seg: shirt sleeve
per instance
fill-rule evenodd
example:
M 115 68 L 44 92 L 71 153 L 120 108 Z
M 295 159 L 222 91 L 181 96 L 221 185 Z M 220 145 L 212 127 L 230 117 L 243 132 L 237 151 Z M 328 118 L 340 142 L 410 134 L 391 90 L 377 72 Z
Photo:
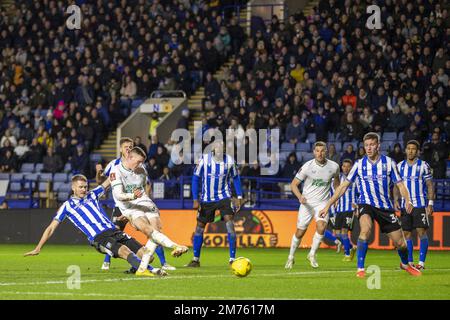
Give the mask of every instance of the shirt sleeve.
M 65 219 L 68 212 L 66 208 L 67 202 L 64 202 L 60 207 L 57 212 L 54 218 L 54 220 L 58 220 L 56 221 L 61 222 Z
M 111 183 L 111 188 L 113 188 L 117 186 L 124 184 L 122 183 L 121 174 L 116 165 L 111 171 L 109 176 Z
M 398 183 L 403 181 L 403 179 L 401 177 L 397 168 L 397 163 L 396 165 L 395 161 L 391 160 L 391 168 L 390 177 L 393 183 L 397 184 Z
M 204 167 L 204 159 L 202 158 L 199 162 L 195 168 L 194 173 L 195 176 L 201 177 L 203 173 Z
M 426 162 L 424 162 L 423 171 L 423 176 L 425 180 L 430 180 L 434 177 L 432 177 L 432 172 L 430 167 L 428 163 Z
M 358 171 L 359 161 L 355 162 L 355 163 L 347 176 L 347 180 L 353 183 L 355 182 L 356 178 L 358 175 Z
M 295 177 L 296 178 L 301 181 L 304 181 L 306 178 L 306 167 L 304 164 L 298 171 Z
M 111 161 L 106 167 L 104 171 L 104 175 L 107 177 L 109 177 L 110 174 L 113 166 L 114 165 L 114 161 Z
M 98 200 L 105 192 L 104 186 L 100 185 L 94 189 L 90 192 L 91 196 L 94 200 Z

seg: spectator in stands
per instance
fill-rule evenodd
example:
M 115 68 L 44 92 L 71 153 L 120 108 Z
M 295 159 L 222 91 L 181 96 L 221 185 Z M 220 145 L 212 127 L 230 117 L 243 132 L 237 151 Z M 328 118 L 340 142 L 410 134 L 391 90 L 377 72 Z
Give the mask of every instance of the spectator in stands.
M 147 155 L 147 148 L 142 142 L 142 140 L 140 136 L 136 136 L 134 139 L 134 146 L 137 147 L 141 148 Z
M 72 153 L 71 147 L 68 144 L 67 138 L 62 138 L 56 147 L 56 154 L 58 154 L 61 158 L 62 162 L 65 164 L 70 160 Z
M 76 151 L 73 155 L 70 162 L 71 163 L 72 173 L 75 174 L 82 174 L 88 177 L 90 176 L 89 171 L 89 156 L 87 152 L 86 153 L 85 148 L 82 144 L 78 144 L 76 148 Z
M 354 162 L 356 157 L 356 152 L 355 152 L 353 144 L 348 144 L 345 151 L 343 153 L 341 159 L 349 159 L 353 161 L 351 162 Z
M 353 113 L 347 113 L 344 121 L 341 126 L 341 133 L 340 138 L 341 136 L 342 141 L 347 142 L 358 140 L 358 141 L 362 139 L 363 131 L 363 129 L 361 125 L 358 121 L 355 121 Z
M 356 159 L 357 160 L 361 159 L 366 155 L 365 150 L 363 146 L 360 146 L 358 149 Z
M 423 159 L 429 163 L 433 170 L 433 177 L 437 179 L 442 179 L 446 178 L 446 160 L 448 159 L 449 153 L 448 144 L 441 141 L 438 133 L 433 133 L 431 141 L 424 144 L 423 149 Z
M 1 139 L 0 142 L 0 147 L 4 147 L 6 141 L 9 141 L 10 146 L 15 147 L 17 144 L 17 140 L 15 136 L 13 136 L 10 129 L 6 129 L 8 130 L 5 130 L 4 134 Z
M 12 145 L 9 139 L 6 139 L 4 142 L 3 146 L 0 149 L 0 155 L 1 157 L 5 157 L 7 151 L 15 152 L 14 151 L 15 148 Z
M 8 149 L 5 154 L 5 156 L 0 159 L 0 172 L 5 173 L 12 173 L 16 172 L 17 168 L 18 161 L 16 157 L 12 151 Z
M 151 180 L 156 180 L 161 176 L 162 172 L 162 171 L 161 167 L 157 164 L 156 160 L 154 157 L 150 157 L 148 163 L 148 175 Z
M 64 169 L 64 164 L 59 154 L 54 154 L 53 149 L 48 147 L 47 151 L 47 155 L 43 157 L 43 172 L 51 173 L 55 173 L 60 172 Z
M 398 105 L 393 108 L 392 113 L 389 120 L 388 129 L 393 131 L 397 133 L 402 132 L 407 128 L 408 124 L 408 119 L 406 115 L 402 112 L 401 111 L 399 106 Z
M 38 142 L 37 138 L 34 138 L 30 146 L 30 150 L 26 158 L 25 162 L 34 163 L 42 163 L 43 157 L 45 153 L 45 148 L 39 143 Z
M 290 153 L 289 155 L 286 163 L 282 169 L 281 174 L 280 176 L 283 178 L 287 178 L 292 179 L 297 173 L 301 166 L 300 162 L 298 162 L 297 157 L 295 152 Z
M 343 105 L 351 105 L 354 110 L 356 110 L 357 102 L 357 97 L 353 94 L 351 89 L 347 89 L 344 96 L 342 96 L 342 101 Z
M 391 152 L 389 153 L 389 157 L 391 157 L 397 163 L 399 163 L 405 159 L 405 155 L 400 144 L 398 143 L 396 143 L 393 148 Z
M 340 164 L 340 155 L 337 153 L 335 144 L 334 143 L 330 143 L 328 149 L 328 153 L 327 158 L 339 164 Z
M 79 126 L 77 131 L 80 136 L 82 136 L 84 142 L 85 148 L 88 152 L 90 152 L 93 145 L 95 132 L 94 133 L 94 128 L 89 124 L 89 120 L 87 116 L 86 116 L 82 118 L 82 121 L 80 126 Z M 96 128 L 96 130 L 100 130 L 100 128 Z
M 137 87 L 136 82 L 132 80 L 131 76 L 125 76 L 123 82 L 122 81 L 122 86 L 120 90 L 120 104 L 121 108 L 123 111 L 124 115 L 128 116 L 130 114 L 131 110 L 131 104 L 137 93 Z
M 30 149 L 27 144 L 26 139 L 20 137 L 18 145 L 14 148 L 14 154 L 16 155 L 19 162 L 22 163 L 26 158 Z
M 305 125 L 301 124 L 298 116 L 296 115 L 295 114 L 292 118 L 292 122 L 287 125 L 285 137 L 286 141 L 290 143 L 295 144 L 299 142 L 304 142 L 306 139 L 307 134 L 306 131 Z
M 189 128 L 189 124 L 190 118 L 189 109 L 183 109 L 181 113 L 181 118 L 178 120 L 176 128 L 179 129 L 183 129 L 188 130 Z

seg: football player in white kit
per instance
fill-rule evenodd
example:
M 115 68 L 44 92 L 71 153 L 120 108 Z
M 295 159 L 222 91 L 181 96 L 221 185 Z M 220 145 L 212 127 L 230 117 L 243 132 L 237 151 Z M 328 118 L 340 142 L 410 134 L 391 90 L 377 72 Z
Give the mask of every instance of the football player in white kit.
M 330 195 L 331 184 L 334 177 L 334 187 L 337 188 L 340 182 L 339 175 L 340 171 L 339 166 L 336 162 L 326 159 L 327 146 L 324 142 L 319 141 L 314 144 L 314 159 L 307 162 L 302 166 L 296 175 L 291 184 L 292 191 L 299 200 L 300 204 L 297 223 L 297 229 L 292 238 L 289 256 L 285 266 L 286 269 L 292 269 L 294 262 L 294 255 L 313 217 L 315 218 L 316 224 L 316 231 L 313 238 L 312 246 L 307 258 L 313 268 L 317 268 L 316 253 L 324 236 L 324 233 L 327 227 L 329 217 L 321 218 L 318 212 L 325 207 Z M 299 191 L 299 184 L 304 181 L 303 194 Z
M 160 232 L 161 228 L 161 223 L 158 209 L 154 203 L 144 191 L 148 174 L 142 165 L 146 158 L 145 152 L 138 147 L 134 147 L 129 153 L 125 160 L 119 165 L 113 167 L 109 176 L 113 190 L 113 196 L 116 204 L 122 213 L 136 229 L 148 236 L 148 240 L 145 246 L 146 250 L 142 258 L 141 265 L 136 273 L 144 272 L 158 244 L 173 249 L 172 256 L 177 257 L 187 252 L 189 247 L 179 245 L 175 243 L 166 236 Z

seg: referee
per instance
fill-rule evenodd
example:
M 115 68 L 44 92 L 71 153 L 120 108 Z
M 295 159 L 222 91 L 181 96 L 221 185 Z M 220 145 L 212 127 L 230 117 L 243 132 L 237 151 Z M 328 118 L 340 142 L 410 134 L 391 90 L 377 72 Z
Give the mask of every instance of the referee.
M 222 141 L 215 141 L 213 145 L 213 149 L 211 153 L 203 155 L 195 169 L 192 179 L 193 203 L 193 208 L 198 209 L 197 218 L 197 224 L 193 239 L 193 246 L 194 256 L 192 261 L 185 266 L 190 267 L 200 267 L 200 254 L 203 241 L 203 237 L 206 224 L 214 221 L 216 210 L 220 211 L 221 218 L 225 221 L 228 235 L 229 249 L 230 257 L 229 261 L 230 265 L 234 260 L 236 255 L 236 236 L 233 219 L 235 212 L 238 212 L 242 203 L 242 195 L 240 177 L 233 159 L 231 156 L 224 153 L 224 145 Z M 234 206 L 231 200 L 231 190 L 230 183 L 232 179 L 237 196 L 236 206 Z M 199 202 L 199 191 L 198 189 L 199 181 L 201 181 L 201 197 Z

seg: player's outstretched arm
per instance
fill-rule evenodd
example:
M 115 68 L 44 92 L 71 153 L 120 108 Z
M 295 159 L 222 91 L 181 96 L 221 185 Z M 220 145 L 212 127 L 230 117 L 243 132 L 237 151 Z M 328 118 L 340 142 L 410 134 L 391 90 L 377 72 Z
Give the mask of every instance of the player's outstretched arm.
M 105 191 L 106 192 L 111 185 L 111 182 L 109 178 L 105 178 L 107 179 L 102 182 L 104 183 L 101 183 L 101 184 Z
M 292 181 L 290 187 L 291 185 L 291 189 L 294 194 L 298 199 L 301 204 L 305 204 L 306 203 L 306 199 L 301 193 L 299 189 L 299 186 L 301 182 L 296 176 Z
M 96 164 L 96 176 L 95 178 L 98 185 L 102 184 L 107 178 L 104 174 L 104 171 L 101 164 Z
M 405 199 L 405 208 L 407 213 L 411 213 L 413 209 L 413 205 L 410 199 L 408 191 L 405 186 L 402 180 L 395 184 L 398 188 L 403 199 Z
M 394 185 L 393 190 L 394 208 L 396 211 L 400 211 L 400 204 L 399 204 L 401 199 L 401 195 L 399 189 L 396 185 Z
M 38 244 L 35 249 L 31 251 L 24 254 L 24 256 L 31 256 L 38 255 L 44 245 L 53 234 L 56 229 L 59 225 L 59 221 L 55 220 L 53 220 L 45 230 L 43 233 L 41 238 Z
M 341 183 L 334 194 L 327 203 L 325 207 L 319 212 L 320 217 L 325 217 L 330 209 L 331 206 L 345 193 L 349 186 L 350 186 L 351 182 L 347 180 L 345 180 L 345 181 Z

